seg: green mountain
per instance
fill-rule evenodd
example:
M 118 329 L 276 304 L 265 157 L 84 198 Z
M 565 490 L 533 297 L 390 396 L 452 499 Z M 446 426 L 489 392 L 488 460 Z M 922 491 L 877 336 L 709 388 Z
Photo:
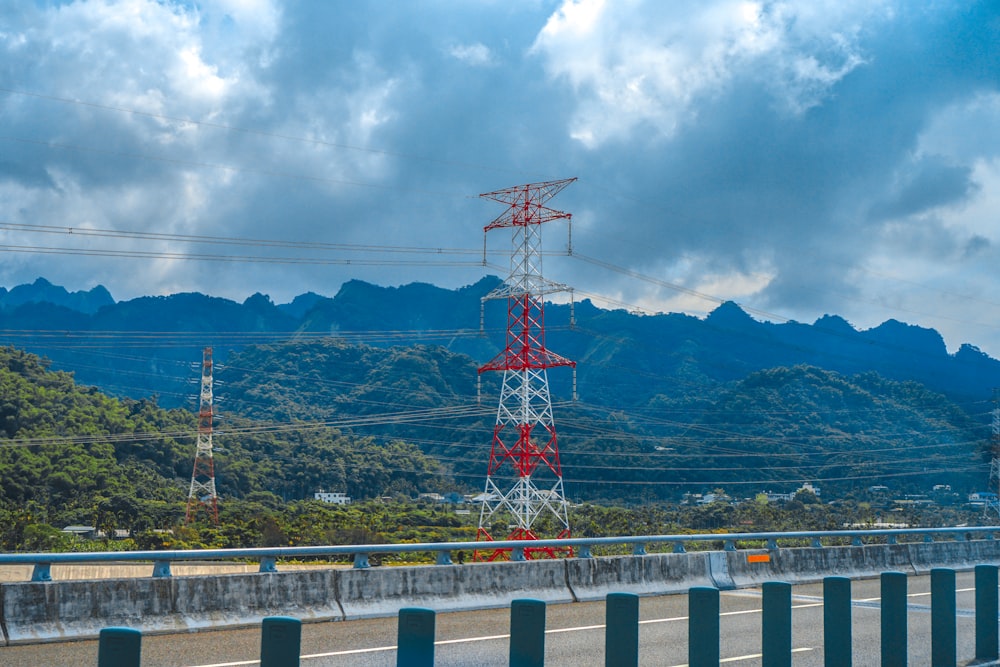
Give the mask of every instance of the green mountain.
M 94 387 L 78 386 L 70 374 L 49 370 L 47 362 L 15 348 L 0 348 L 0 529 L 0 550 L 24 543 L 24 529 L 34 525 L 102 525 L 136 531 L 173 526 L 183 519 L 194 456 L 198 420 L 191 411 L 159 409 L 153 401 L 109 398 Z M 217 423 L 215 467 L 218 494 L 227 499 L 253 498 L 302 499 L 321 489 L 344 491 L 360 499 L 395 493 L 411 495 L 424 491 L 447 491 L 453 487 L 443 466 L 422 454 L 416 447 L 394 440 L 382 442 L 342 435 L 338 430 L 322 424 L 277 427 L 223 414 Z
M 879 482 L 917 494 L 941 483 L 969 491 L 985 488 L 991 389 L 999 383 L 1000 363 L 967 344 L 951 355 L 937 332 L 892 320 L 861 332 L 839 317 L 826 316 L 811 324 L 758 322 L 733 303 L 722 304 L 705 319 L 676 314 L 643 316 L 584 303 L 546 306 L 547 343 L 553 351 L 576 361 L 579 401 L 573 402 L 570 370 L 554 369 L 550 374 L 567 495 L 572 499 L 615 500 L 678 499 L 683 493 L 723 487 L 748 496 L 762 490 L 788 491 L 809 480 L 837 493 L 855 493 Z M 105 304 L 92 313 L 76 309 L 66 291 L 41 283 L 19 289 L 15 305 L 0 304 L 0 334 L 17 347 L 48 356 L 52 367 L 73 372 L 75 379 L 120 398 L 120 406 L 187 406 L 186 420 L 195 408 L 197 367 L 203 347 L 214 346 L 220 456 L 217 461 L 220 490 L 232 496 L 265 491 L 286 499 L 303 498 L 320 486 L 363 498 L 398 491 L 482 488 L 497 403 L 499 373 L 476 373 L 504 344 L 505 303 L 486 301 L 483 334 L 478 329 L 481 298 L 500 283 L 496 277 L 453 291 L 419 283 L 393 288 L 349 281 L 333 299 L 307 293 L 282 306 L 257 293 L 242 304 L 199 294 L 181 294 Z M 160 449 L 157 473 L 183 491 L 192 455 L 172 458 Z
M 740 380 L 710 386 L 695 381 L 682 391 L 654 395 L 625 409 L 582 400 L 558 402 L 554 409 L 565 483 L 571 499 L 631 502 L 679 499 L 684 492 L 726 487 L 734 494 L 753 495 L 763 490 L 790 491 L 807 481 L 823 485 L 832 494 L 858 493 L 875 484 L 889 483 L 895 489 L 921 493 L 940 483 L 968 491 L 984 484 L 988 466 L 984 426 L 947 398 L 913 382 L 894 382 L 871 372 L 849 377 L 814 367 L 800 366 L 754 372 Z M 226 383 L 219 394 L 228 410 L 278 424 L 296 420 L 328 422 L 377 439 L 398 438 L 418 445 L 425 453 L 450 466 L 456 481 L 475 491 L 484 481 L 498 394 L 498 378 L 489 378 L 478 401 L 474 384 L 475 364 L 470 358 L 433 346 L 381 348 L 328 339 L 249 348 L 230 357 Z

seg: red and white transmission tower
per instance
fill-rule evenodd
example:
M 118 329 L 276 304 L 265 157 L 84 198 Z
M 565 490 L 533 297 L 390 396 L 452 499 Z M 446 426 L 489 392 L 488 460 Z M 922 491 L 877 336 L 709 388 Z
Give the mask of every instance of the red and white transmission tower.
M 212 522 L 218 526 L 218 507 L 215 481 L 212 436 L 214 412 L 213 407 L 213 371 L 212 348 L 208 347 L 203 349 L 203 357 L 200 388 L 200 402 L 198 416 L 197 444 L 186 512 L 186 523 L 194 522 L 195 515 L 200 507 L 205 508 Z
M 540 227 L 542 223 L 562 219 L 571 220 L 570 214 L 548 208 L 543 205 L 576 178 L 518 186 L 480 195 L 506 205 L 506 210 L 484 228 L 484 232 L 499 229 L 511 229 L 513 250 L 510 260 L 510 274 L 504 283 L 485 296 L 483 300 L 507 298 L 507 325 L 505 349 L 477 372 L 503 371 L 503 380 L 476 540 L 492 540 L 491 527 L 498 523 L 510 531 L 506 539 L 519 540 L 539 539 L 532 526 L 540 515 L 552 515 L 556 521 L 559 538 L 569 537 L 570 531 L 547 373 L 548 368 L 568 366 L 573 368 L 575 394 L 575 363 L 545 349 L 544 300 L 545 295 L 568 290 L 566 286 L 547 281 L 541 275 L 542 260 Z M 475 560 L 491 560 L 510 557 L 510 550 L 476 551 Z M 525 557 L 555 556 L 555 550 L 525 548 Z

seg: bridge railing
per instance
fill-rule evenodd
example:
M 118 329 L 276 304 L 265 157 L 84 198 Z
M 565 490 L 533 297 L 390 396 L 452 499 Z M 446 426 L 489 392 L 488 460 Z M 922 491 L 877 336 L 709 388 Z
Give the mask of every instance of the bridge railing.
M 51 566 L 70 564 L 104 564 L 120 562 L 153 562 L 152 577 L 171 577 L 171 563 L 194 561 L 229 560 L 259 561 L 259 572 L 275 572 L 278 559 L 329 558 L 353 558 L 353 568 L 369 568 L 371 555 L 416 554 L 434 554 L 436 565 L 451 565 L 453 552 L 481 550 L 506 550 L 513 561 L 527 560 L 526 550 L 554 549 L 564 553 L 571 548 L 576 558 L 591 558 L 596 547 L 624 547 L 634 555 L 645 555 L 650 545 L 671 548 L 674 553 L 683 553 L 693 546 L 722 543 L 723 550 L 736 551 L 738 543 L 757 543 L 769 550 L 779 550 L 782 543 L 794 542 L 797 547 L 806 541 L 814 548 L 822 548 L 826 545 L 848 543 L 857 547 L 872 542 L 893 544 L 903 541 L 931 542 L 937 540 L 965 541 L 971 539 L 994 540 L 1000 526 L 978 526 L 972 527 L 908 528 L 859 530 L 683 534 L 576 538 L 539 540 L 522 540 L 393 544 L 343 545 L 288 547 L 111 552 L 0 553 L 0 565 L 33 564 L 31 581 L 51 581 Z

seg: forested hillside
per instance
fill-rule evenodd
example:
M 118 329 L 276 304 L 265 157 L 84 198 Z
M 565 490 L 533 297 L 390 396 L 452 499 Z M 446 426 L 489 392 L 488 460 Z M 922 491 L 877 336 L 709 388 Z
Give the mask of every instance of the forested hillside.
M 182 515 L 194 451 L 197 365 L 203 346 L 215 345 L 216 479 L 226 512 L 237 512 L 253 531 L 212 537 L 229 545 L 251 542 L 262 534 L 261 516 L 288 511 L 320 489 L 345 492 L 356 499 L 412 497 L 421 492 L 477 493 L 483 488 L 499 388 L 500 374 L 476 372 L 502 345 L 503 303 L 487 302 L 485 336 L 476 328 L 480 297 L 498 284 L 494 277 L 455 291 L 417 284 L 387 289 L 357 281 L 347 282 L 333 300 L 312 293 L 280 306 L 257 294 L 242 304 L 193 293 L 115 303 L 102 289 L 70 294 L 45 282 L 0 294 L 3 336 L 54 357 L 46 363 L 13 347 L 3 351 L 5 384 L 2 510 L 20 518 L 6 525 L 100 523 L 141 531 L 175 525 Z M 938 333 L 892 321 L 865 332 L 832 315 L 808 324 L 757 322 L 734 304 L 724 304 L 704 319 L 681 315 L 643 315 L 599 309 L 585 300 L 574 308 L 550 304 L 546 312 L 550 349 L 577 361 L 579 401 L 572 401 L 569 369 L 550 372 L 566 496 L 571 501 L 642 505 L 722 489 L 733 498 L 752 498 L 764 491 L 791 492 L 807 481 L 823 488 L 824 500 L 863 498 L 870 485 L 888 486 L 894 494 L 926 494 L 936 485 L 950 486 L 958 494 L 985 489 L 989 470 L 989 389 L 998 383 L 1000 364 L 969 345 L 950 355 Z M 293 535 L 286 515 L 279 533 Z
M 985 483 L 988 438 L 984 426 L 947 398 L 913 382 L 893 382 L 871 372 L 849 377 L 813 367 L 800 366 L 756 372 L 739 381 L 696 386 L 698 391 L 657 394 L 639 405 L 615 408 L 584 400 L 559 402 L 555 408 L 564 478 L 571 499 L 633 503 L 649 500 L 678 500 L 685 493 L 723 487 L 735 495 L 751 496 L 762 490 L 788 491 L 807 481 L 822 484 L 830 496 L 856 493 L 878 482 L 917 493 L 941 483 L 970 491 Z M 476 398 L 474 361 L 436 346 L 378 348 L 330 340 L 252 347 L 232 356 L 221 396 L 228 409 L 268 422 L 304 419 L 344 424 L 357 434 L 405 439 L 451 467 L 456 481 L 474 491 L 484 480 L 497 398 L 496 377 L 484 385 L 481 403 Z
M 0 348 L 0 385 L 3 389 L 0 449 L 0 549 L 168 548 L 462 539 L 474 537 L 474 515 L 455 515 L 445 506 L 412 502 L 418 493 L 481 490 L 494 416 L 495 382 L 485 385 L 483 404 L 476 402 L 473 360 L 434 346 L 379 348 L 330 339 L 250 348 L 231 358 L 229 382 L 220 388 L 214 443 L 221 526 L 183 522 L 197 422 L 192 411 L 160 409 L 153 400 L 116 399 L 75 383 L 71 375 L 46 369 L 48 363 L 15 348 Z M 570 513 L 575 535 L 679 530 L 755 526 L 761 529 L 832 527 L 839 521 L 876 520 L 864 489 L 874 484 L 925 494 L 932 485 L 947 484 L 962 492 L 978 487 L 988 470 L 983 429 L 955 404 L 915 383 L 891 382 L 871 373 L 850 377 L 802 365 L 753 373 L 745 379 L 685 397 L 658 395 L 631 410 L 613 410 L 592 403 L 563 401 L 555 405 L 567 497 L 578 507 Z M 840 499 L 836 509 L 808 497 L 780 508 L 754 501 L 733 512 L 720 504 L 684 509 L 661 501 L 678 502 L 684 493 L 723 490 L 736 499 L 757 497 L 764 491 L 794 491 L 804 480 L 822 485 L 824 500 Z M 71 524 L 94 525 L 106 535 L 126 530 L 127 540 L 82 543 L 57 530 Z M 320 489 L 344 491 L 357 502 L 337 508 L 310 499 Z M 940 522 L 953 510 L 940 507 L 926 516 L 906 515 L 910 521 Z M 620 512 L 593 503 L 624 505 Z
M 13 348 L 0 349 L 0 550 L 25 543 L 25 529 L 39 546 L 55 538 L 52 528 L 76 524 L 135 532 L 172 528 L 183 519 L 194 456 L 197 423 L 192 411 L 160 409 L 152 400 L 111 399 L 92 387 L 77 386 L 69 373 L 50 371 L 41 359 Z M 225 513 L 246 511 L 236 500 L 277 503 L 308 498 L 319 489 L 340 489 L 360 499 L 388 494 L 414 495 L 420 491 L 448 491 L 452 486 L 444 467 L 403 442 L 352 438 L 321 424 L 275 426 L 229 415 L 217 423 L 216 478 Z M 268 512 L 252 514 L 259 522 Z

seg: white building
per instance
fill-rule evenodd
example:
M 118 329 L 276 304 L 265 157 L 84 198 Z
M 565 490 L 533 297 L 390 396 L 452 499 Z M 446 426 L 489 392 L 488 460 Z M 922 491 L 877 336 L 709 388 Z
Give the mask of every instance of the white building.
M 343 492 L 326 492 L 322 490 L 314 494 L 314 499 L 328 503 L 344 505 L 352 503 L 352 499 Z

